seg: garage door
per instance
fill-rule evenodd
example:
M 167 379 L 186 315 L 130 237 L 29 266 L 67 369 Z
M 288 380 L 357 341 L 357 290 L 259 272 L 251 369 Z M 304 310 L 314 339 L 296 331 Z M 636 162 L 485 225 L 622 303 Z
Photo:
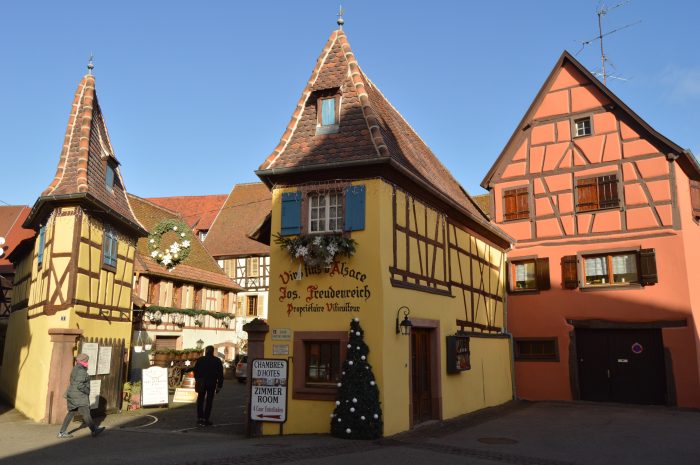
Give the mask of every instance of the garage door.
M 661 329 L 626 330 L 622 329 L 576 329 L 577 358 L 580 396 L 582 400 L 644 404 L 666 404 L 666 379 Z

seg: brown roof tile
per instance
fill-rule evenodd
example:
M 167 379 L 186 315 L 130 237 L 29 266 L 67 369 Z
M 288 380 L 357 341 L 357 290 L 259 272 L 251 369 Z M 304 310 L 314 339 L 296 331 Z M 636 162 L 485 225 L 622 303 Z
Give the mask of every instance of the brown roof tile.
M 448 199 L 455 203 L 472 219 L 499 235 L 504 234 L 488 225 L 488 219 L 425 143 L 360 68 L 343 31 L 339 29 L 332 33 L 320 56 L 289 124 L 280 142 L 273 152 L 259 168 L 258 175 L 265 176 L 277 169 L 320 166 L 343 162 L 369 162 L 384 159 L 391 159 L 421 180 L 426 182 Z M 342 94 L 338 133 L 316 136 L 317 117 L 314 92 L 320 89 L 339 88 Z
M 479 208 L 485 213 L 487 217 L 492 218 L 491 203 L 491 197 L 489 193 L 485 194 L 476 195 L 472 196 L 472 199 Z
M 271 194 L 267 187 L 261 183 L 235 185 L 214 221 L 204 242 L 207 249 L 214 257 L 228 257 L 252 255 L 268 255 L 270 247 L 248 237 L 263 221 L 271 209 Z
M 154 275 L 221 288 L 238 291 L 242 289 L 230 279 L 198 240 L 192 241 L 189 255 L 185 261 L 170 270 L 154 261 L 149 254 L 147 238 L 139 238 L 137 245 L 137 258 L 135 262 L 135 271 L 147 274 Z M 139 221 L 149 230 L 153 229 L 157 224 L 166 219 L 177 218 L 182 219 L 179 215 L 153 203 L 145 199 L 129 194 L 129 198 L 134 212 Z
M 12 267 L 12 263 L 7 258 L 12 251 L 24 240 L 35 236 L 35 231 L 31 229 L 26 229 L 21 226 L 29 214 L 30 210 L 28 206 L 0 206 L 0 237 L 4 237 L 6 243 L 1 246 L 3 252 L 0 258 L 0 269 L 4 269 L 7 267 Z
M 179 213 L 185 222 L 196 232 L 209 230 L 216 216 L 227 198 L 225 193 L 220 195 L 190 196 L 181 196 L 148 198 L 146 199 L 158 205 Z
M 124 221 L 138 231 L 142 232 L 129 204 L 123 179 L 120 173 L 119 163 L 115 156 L 96 94 L 94 75 L 88 74 L 83 77 L 76 91 L 55 177 L 48 187 L 42 194 L 35 206 L 67 196 L 82 196 L 101 206 L 106 213 Z M 107 161 L 113 164 L 115 175 L 113 192 L 108 192 L 105 181 Z M 34 210 L 30 216 L 34 217 Z

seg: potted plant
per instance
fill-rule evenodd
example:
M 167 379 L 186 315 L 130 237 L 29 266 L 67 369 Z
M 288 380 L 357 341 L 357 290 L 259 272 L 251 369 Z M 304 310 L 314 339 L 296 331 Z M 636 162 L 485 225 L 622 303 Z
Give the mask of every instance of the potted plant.
M 139 382 L 130 383 L 130 391 L 129 402 L 126 410 L 135 410 L 141 408 L 141 381 L 137 381 Z

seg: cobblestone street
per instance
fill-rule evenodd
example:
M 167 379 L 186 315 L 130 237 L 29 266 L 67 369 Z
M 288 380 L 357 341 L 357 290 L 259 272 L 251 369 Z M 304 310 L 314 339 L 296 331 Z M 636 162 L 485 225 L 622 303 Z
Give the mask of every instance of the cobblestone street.
M 612 464 L 696 464 L 700 449 L 696 439 L 700 433 L 700 412 L 665 408 L 581 403 L 517 402 L 443 422 L 432 422 L 406 433 L 377 441 L 346 441 L 323 435 L 305 435 L 246 439 L 244 433 L 243 410 L 245 387 L 233 381 L 228 381 L 215 403 L 213 418 L 216 426 L 204 428 L 194 426 L 194 404 L 188 404 L 168 409 L 148 409 L 108 416 L 102 423 L 108 429 L 98 438 L 92 439 L 84 428 L 76 431 L 72 440 L 56 439 L 57 426 L 32 423 L 13 410 L 4 409 L 0 415 L 1 440 L 0 465 L 60 463 L 224 465 L 253 464 L 341 464 L 375 463 L 408 465 L 415 464 L 514 464 L 519 465 Z

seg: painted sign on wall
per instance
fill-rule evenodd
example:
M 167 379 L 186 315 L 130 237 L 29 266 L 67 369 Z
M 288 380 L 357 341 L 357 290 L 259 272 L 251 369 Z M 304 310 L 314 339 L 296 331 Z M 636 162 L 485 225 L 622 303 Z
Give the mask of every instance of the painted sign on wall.
M 287 316 L 297 315 L 338 312 L 361 312 L 362 303 L 368 301 L 372 294 L 370 287 L 367 283 L 367 275 L 359 270 L 351 267 L 345 262 L 335 262 L 326 269 L 318 267 L 305 267 L 296 271 L 282 272 L 279 277 L 283 285 L 279 287 L 278 301 L 287 304 Z M 300 288 L 296 289 L 288 285 L 293 281 L 301 281 L 306 276 L 310 280 Z M 337 281 L 337 284 L 320 284 L 319 278 L 330 278 Z

